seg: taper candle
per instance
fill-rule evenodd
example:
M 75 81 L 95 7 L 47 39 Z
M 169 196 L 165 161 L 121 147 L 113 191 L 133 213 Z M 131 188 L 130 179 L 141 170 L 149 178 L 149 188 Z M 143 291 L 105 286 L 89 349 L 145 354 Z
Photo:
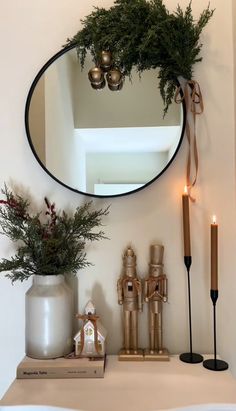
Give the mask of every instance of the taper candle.
M 213 216 L 213 222 L 211 225 L 211 290 L 218 290 L 218 226 L 216 223 L 216 216 Z
M 191 256 L 191 252 L 190 235 L 190 228 L 189 209 L 189 197 L 188 193 L 187 186 L 185 186 L 183 195 L 182 196 L 183 217 L 183 225 L 184 245 L 184 256 Z

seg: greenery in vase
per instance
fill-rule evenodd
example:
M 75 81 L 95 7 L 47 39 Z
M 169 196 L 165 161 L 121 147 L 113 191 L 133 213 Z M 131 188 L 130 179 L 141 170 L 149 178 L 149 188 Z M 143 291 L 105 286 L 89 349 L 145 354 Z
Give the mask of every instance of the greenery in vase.
M 99 65 L 99 56 L 102 50 L 108 50 L 112 52 L 114 65 L 119 67 L 125 75 L 130 75 L 134 66 L 140 74 L 143 70 L 159 68 L 159 87 L 165 105 L 164 112 L 165 114 L 174 97 L 176 86 L 176 79 L 181 76 L 188 80 L 192 79 L 193 73 L 193 65 L 203 59 L 199 55 L 202 45 L 200 41 L 201 32 L 208 22 L 214 11 L 207 7 L 201 14 L 198 20 L 194 20 L 192 13 L 191 1 L 184 12 L 178 4 L 176 12 L 170 14 L 162 0 L 115 0 L 114 5 L 109 9 L 96 7 L 94 11 L 82 21 L 83 27 L 74 37 L 68 40 L 67 45 L 76 45 L 78 56 L 83 67 L 86 55 L 88 51 L 92 54 L 95 64 Z
M 92 203 L 88 202 L 81 206 L 77 207 L 73 215 L 69 215 L 65 211 L 57 212 L 55 205 L 50 203 L 46 197 L 45 200 L 46 212 L 30 213 L 30 201 L 17 194 L 14 194 L 6 185 L 2 191 L 5 196 L 6 200 L 0 200 L 0 220 L 1 234 L 4 234 L 17 244 L 17 249 L 16 254 L 9 259 L 2 259 L 0 262 L 0 271 L 7 271 L 6 277 L 10 278 L 14 282 L 18 280 L 22 281 L 27 279 L 32 275 L 36 274 L 41 275 L 57 275 L 65 273 L 71 273 L 76 274 L 78 270 L 89 265 L 84 250 L 86 241 L 93 241 L 106 238 L 103 231 L 99 231 L 93 230 L 102 225 L 102 217 L 108 215 L 108 208 L 96 210 L 92 210 Z

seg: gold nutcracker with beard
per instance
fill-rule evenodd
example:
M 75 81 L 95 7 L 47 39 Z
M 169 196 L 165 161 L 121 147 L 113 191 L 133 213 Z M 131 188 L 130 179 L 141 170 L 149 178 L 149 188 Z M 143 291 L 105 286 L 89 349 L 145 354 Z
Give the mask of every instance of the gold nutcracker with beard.
M 163 302 L 167 302 L 167 279 L 165 274 L 163 274 L 163 259 L 164 247 L 156 244 L 151 246 L 151 261 L 149 265 L 149 275 L 144 284 L 144 298 L 145 302 L 149 303 L 149 349 L 145 350 L 144 360 L 169 361 L 169 357 L 167 349 L 163 348 L 163 341 L 162 318 Z
M 128 247 L 125 252 L 123 258 L 123 276 L 117 281 L 118 303 L 123 306 L 124 315 L 123 319 L 124 323 L 123 325 L 124 333 L 124 347 L 119 354 L 119 360 L 143 360 L 143 351 L 138 348 L 138 312 L 142 312 L 142 287 L 141 282 L 136 273 L 136 257 L 132 248 Z

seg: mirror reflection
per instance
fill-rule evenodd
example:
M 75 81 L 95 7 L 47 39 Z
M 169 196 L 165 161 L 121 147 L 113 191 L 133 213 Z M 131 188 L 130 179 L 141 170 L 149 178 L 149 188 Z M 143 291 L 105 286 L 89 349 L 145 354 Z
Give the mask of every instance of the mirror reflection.
M 30 99 L 26 119 L 28 135 L 32 147 L 39 161 L 50 174 L 60 182 L 74 190 L 91 195 L 108 196 L 120 195 L 143 187 L 163 172 L 171 161 L 179 146 L 181 139 L 183 124 L 183 110 L 182 105 L 172 104 L 167 114 L 163 120 L 163 103 L 158 89 L 157 70 L 151 70 L 144 72 L 141 77 L 134 71 L 130 80 L 126 80 L 121 92 L 111 91 L 107 86 L 100 91 L 93 90 L 88 79 L 88 72 L 94 65 L 89 55 L 82 70 L 76 54 L 75 47 L 64 52 L 45 68 L 37 78 L 30 94 Z

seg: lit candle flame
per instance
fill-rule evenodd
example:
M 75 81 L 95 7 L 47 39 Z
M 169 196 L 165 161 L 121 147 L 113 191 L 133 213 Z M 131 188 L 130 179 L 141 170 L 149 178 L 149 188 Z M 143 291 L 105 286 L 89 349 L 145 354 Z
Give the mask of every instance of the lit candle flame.
M 217 221 L 216 216 L 217 215 L 213 215 L 212 220 L 213 224 L 216 224 Z
M 188 189 L 186 184 L 184 187 L 184 194 L 188 195 Z

